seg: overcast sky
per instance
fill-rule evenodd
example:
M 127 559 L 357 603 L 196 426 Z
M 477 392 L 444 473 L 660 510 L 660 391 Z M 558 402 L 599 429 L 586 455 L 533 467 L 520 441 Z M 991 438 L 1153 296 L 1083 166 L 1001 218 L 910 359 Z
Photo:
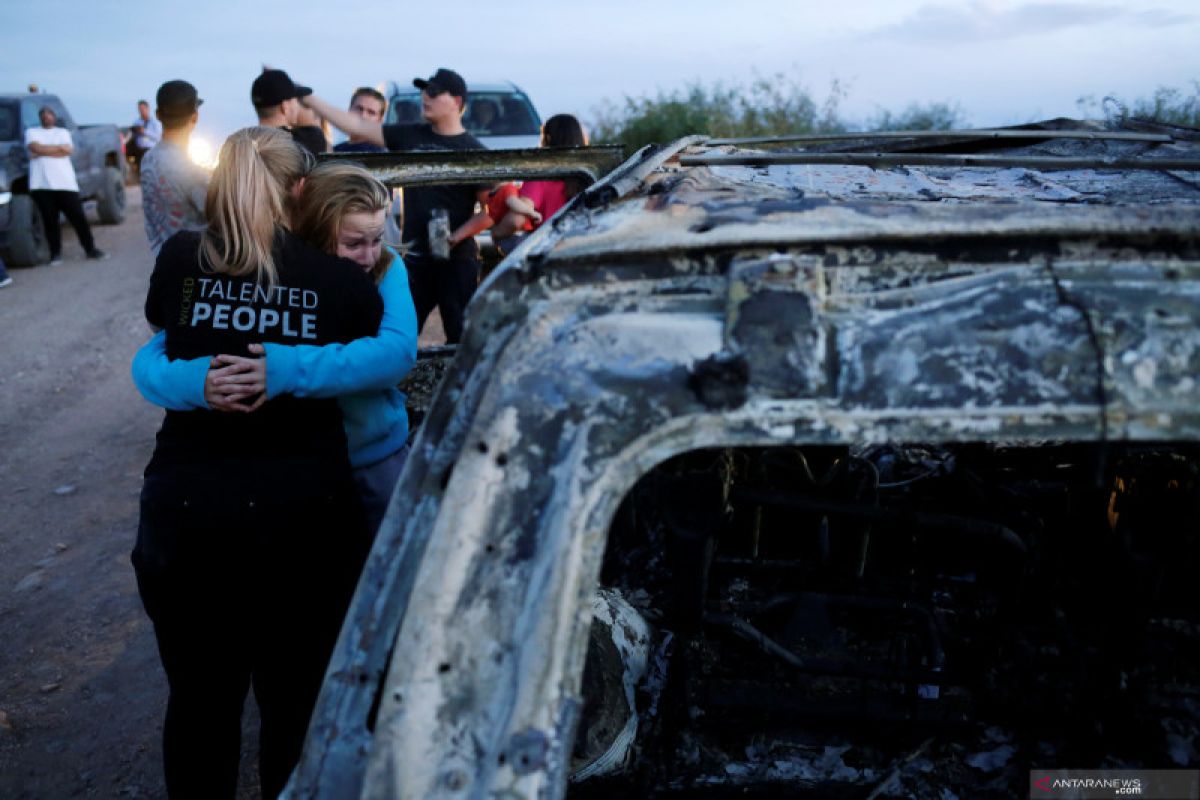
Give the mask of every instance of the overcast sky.
M 150 97 L 165 79 L 184 78 L 197 85 L 204 100 L 200 132 L 216 139 L 254 121 L 248 87 L 263 63 L 281 67 L 331 101 L 344 102 L 354 87 L 430 75 L 439 65 L 457 69 L 469 81 L 513 80 L 528 92 L 543 117 L 565 111 L 592 120 L 600 103 L 680 88 L 692 81 L 738 83 L 782 72 L 822 99 L 835 78 L 847 92 L 842 116 L 863 120 L 879 109 L 900 110 L 910 102 L 957 101 L 977 127 L 1079 114 L 1076 101 L 1081 95 L 1143 97 L 1162 85 L 1188 89 L 1200 78 L 1200 4 L 1193 0 L 844 0 L 835 3 L 798 0 L 610 0 L 509 3 L 462 0 L 452 3 L 205 0 L 184 4 L 166 0 L 0 0 L 0 92 L 21 91 L 31 82 L 60 95 L 79 122 L 131 123 L 137 98 Z

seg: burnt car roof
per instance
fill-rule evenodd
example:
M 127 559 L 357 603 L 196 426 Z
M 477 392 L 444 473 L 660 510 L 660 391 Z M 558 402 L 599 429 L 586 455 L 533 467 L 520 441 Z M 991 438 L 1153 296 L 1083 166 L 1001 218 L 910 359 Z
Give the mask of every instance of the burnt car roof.
M 1006 138 L 953 134 L 803 143 L 712 144 L 700 137 L 642 151 L 576 197 L 509 256 L 472 301 L 464 339 L 419 433 L 340 640 L 290 796 L 475 797 L 497 792 L 557 797 L 566 789 L 591 612 L 609 521 L 637 478 L 673 456 L 703 447 L 916 442 L 1197 442 L 1200 434 L 1200 153 L 1196 140 L 1140 125 L 1124 130 L 1160 138 Z M 818 156 L 859 157 L 863 164 L 793 163 Z M 979 167 L 962 159 L 1005 158 Z
M 943 134 L 921 138 L 851 139 L 840 143 L 836 152 L 828 145 L 795 149 L 795 142 L 779 142 L 787 149 L 767 151 L 697 141 L 676 151 L 670 162 L 645 175 L 644 193 L 632 193 L 605 214 L 579 218 L 544 252 L 548 258 L 562 260 L 594 253 L 716 248 L 752 244 L 943 236 L 958 233 L 981 236 L 1052 231 L 1057 235 L 1100 230 L 1134 230 L 1160 226 L 1183 231 L 1195 219 L 1160 207 L 1174 205 L 1193 207 L 1200 201 L 1200 148 L 1195 140 L 1177 139 L 1162 133 L 1123 132 L 1142 140 L 1087 138 L 1111 135 L 1104 131 L 1070 131 L 1080 138 L 1024 139 L 969 138 L 969 131 L 956 141 Z M 1064 134 L 1062 130 L 1019 132 L 1028 136 Z M 971 154 L 931 152 L 952 146 Z M 1131 204 L 1145 209 L 1136 216 L 1123 212 Z M 1101 205 L 1123 209 L 1110 213 L 1096 209 Z M 840 158 L 863 163 L 828 163 Z M 1000 166 L 986 160 L 1005 159 Z

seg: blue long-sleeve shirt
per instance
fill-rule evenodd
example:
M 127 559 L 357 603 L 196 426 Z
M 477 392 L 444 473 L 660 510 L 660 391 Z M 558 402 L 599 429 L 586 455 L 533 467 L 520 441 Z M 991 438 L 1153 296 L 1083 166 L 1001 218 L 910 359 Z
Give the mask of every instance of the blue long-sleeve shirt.
M 417 335 L 416 316 L 403 261 L 396 255 L 379 288 L 385 309 L 377 336 L 323 346 L 266 344 L 267 399 L 286 393 L 304 397 L 337 397 L 343 414 L 351 465 L 355 467 L 371 465 L 397 452 L 408 438 L 408 423 L 403 394 L 394 388 L 415 363 Z M 132 377 L 140 393 L 150 402 L 168 409 L 180 411 L 208 409 L 203 390 L 211 359 L 171 360 L 166 355 L 165 333 L 159 332 L 138 351 L 132 363 Z

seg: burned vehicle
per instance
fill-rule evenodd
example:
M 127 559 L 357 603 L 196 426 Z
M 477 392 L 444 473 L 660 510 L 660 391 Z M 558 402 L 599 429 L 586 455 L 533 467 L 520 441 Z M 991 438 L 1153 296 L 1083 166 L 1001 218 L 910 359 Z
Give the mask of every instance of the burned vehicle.
M 1029 792 L 1030 769 L 1192 768 L 1200 761 L 1200 592 L 1200 147 L 1196 132 L 1125 121 L 1115 126 L 1055 120 L 1019 129 L 754 141 L 685 140 L 640 152 L 587 189 L 508 257 L 472 301 L 466 333 L 425 416 L 344 628 L 288 797 L 622 797 L 627 796 L 1008 797 Z M 439 168 L 467 180 L 500 176 L 466 158 Z M 394 182 L 423 179 L 414 168 L 384 158 L 373 166 Z

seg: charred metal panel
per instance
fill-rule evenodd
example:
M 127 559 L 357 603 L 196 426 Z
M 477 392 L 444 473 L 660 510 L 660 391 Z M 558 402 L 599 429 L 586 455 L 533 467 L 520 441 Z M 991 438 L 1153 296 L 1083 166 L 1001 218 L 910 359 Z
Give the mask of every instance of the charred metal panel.
M 728 279 L 729 288 L 725 335 L 727 348 L 742 355 L 749 364 L 749 380 L 769 397 L 814 397 L 822 393 L 831 382 L 826 351 L 827 341 L 823 311 L 826 284 L 822 265 L 817 259 L 776 255 L 765 260 L 746 263 L 735 261 L 731 264 Z
M 318 158 L 323 161 L 349 160 L 362 165 L 387 186 L 404 186 L 491 183 L 503 181 L 564 178 L 582 178 L 591 183 L 607 174 L 623 160 L 622 148 L 613 146 L 461 151 L 428 151 L 337 154 L 322 154 Z
M 891 153 L 851 154 L 818 153 L 762 154 L 741 153 L 733 154 L 689 155 L 681 157 L 680 163 L 685 166 L 711 166 L 726 165 L 751 166 L 827 164 L 881 168 L 916 165 L 991 168 L 1025 167 L 1044 170 L 1090 169 L 1135 170 L 1174 170 L 1191 171 L 1200 169 L 1200 165 L 1193 160 L 1161 158 L 1150 159 L 1113 157 L 1101 158 L 1080 158 L 1045 156 L 975 156 L 913 153 L 905 154 Z
M 532 797 L 562 783 L 565 761 L 552 745 L 567 736 L 587 639 L 587 598 L 595 580 L 608 517 L 635 477 L 671 455 L 702 445 L 893 440 L 924 441 L 1054 437 L 1097 438 L 1099 409 L 1090 393 L 1089 370 L 1095 359 L 1079 333 L 1065 349 L 1055 331 L 1073 331 L 1079 316 L 1071 309 L 1058 309 L 1046 275 L 1023 289 L 1028 276 L 1014 270 L 922 289 L 929 296 L 906 315 L 904 294 L 858 300 L 857 310 L 826 299 L 839 345 L 852 334 L 864 375 L 876 376 L 875 392 L 847 377 L 829 400 L 771 399 L 777 389 L 751 381 L 749 402 L 733 412 L 713 412 L 687 386 L 687 365 L 722 351 L 730 321 L 720 295 L 654 295 L 651 285 L 593 285 L 561 290 L 550 304 L 542 290 L 527 286 L 527 315 L 493 355 L 487 377 L 461 408 L 470 425 L 423 432 L 413 459 L 421 469 L 406 473 L 400 494 L 437 504 L 436 518 L 391 516 L 416 536 L 419 524 L 430 525 L 427 550 L 415 577 L 381 704 L 363 792 L 367 796 L 473 796 L 494 791 Z M 1018 351 L 1012 339 L 1026 337 L 1037 349 L 1014 374 L 1021 391 L 998 388 L 1004 406 L 993 404 L 970 369 Z M 924 336 L 929 389 L 906 389 L 893 361 Z M 550 743 L 538 769 L 526 770 L 506 756 L 540 735 Z M 494 298 L 476 306 L 474 322 L 505 311 L 504 286 L 498 286 Z M 1195 412 L 1157 435 L 1198 435 Z M 973 299 L 996 295 L 992 318 L 967 313 Z M 436 467 L 453 451 L 458 453 L 447 481 Z M 1142 405 L 1137 416 L 1145 427 L 1162 409 Z M 937 379 L 961 392 L 950 397 L 933 390 Z M 482 335 L 473 329 L 464 346 L 476 352 Z M 961 403 L 973 391 L 981 400 L 977 409 Z M 964 317 L 975 329 L 954 328 Z
M 1080 405 L 1096 402 L 1094 370 L 1078 368 L 1093 361 L 1093 352 L 1078 311 L 1059 304 L 1049 277 L 1035 269 L 1016 268 L 984 275 L 948 280 L 929 286 L 859 297 L 831 315 L 836 321 L 841 368 L 839 394 L 848 407 L 885 409 L 952 407 L 966 409 L 996 406 Z
M 1191 415 L 1200 372 L 1200 333 L 1195 313 L 1200 306 L 1200 263 L 1172 261 L 1155 263 L 1136 262 L 1114 265 L 1105 277 L 1098 275 L 1094 264 L 1060 264 L 1054 269 L 1065 293 L 1091 313 L 1102 351 L 1103 365 L 1112 387 L 1108 402 L 1121 410 L 1122 416 L 1148 406 L 1155 406 L 1160 413 L 1137 424 L 1170 430 L 1178 426 L 1180 417 Z M 1141 438 L 1142 430 L 1130 432 L 1131 437 Z
M 945 203 L 893 203 L 865 201 L 842 202 L 801 197 L 777 204 L 730 203 L 716 207 L 658 203 L 652 198 L 627 200 L 571 236 L 554 241 L 544 255 L 545 263 L 622 258 L 640 254 L 679 254 L 761 246 L 793 246 L 799 244 L 868 244 L 881 241 L 914 242 L 951 238 L 1003 239 L 1010 242 L 1026 238 L 1092 239 L 1103 236 L 1116 237 L 1143 236 L 1152 229 L 1156 237 L 1193 241 L 1195 231 L 1200 228 L 1200 206 L 1165 206 L 1139 209 L 1136 213 L 1116 207 L 1023 203 L 960 205 Z
M 878 170 L 863 166 L 807 165 L 800 170 L 773 165 L 752 172 L 750 183 L 757 185 L 775 185 L 783 189 L 804 191 L 809 198 L 828 198 L 840 200 L 866 199 L 896 201 L 936 201 L 1027 200 L 1067 202 L 1085 202 L 1104 198 L 1101 193 L 1079 191 L 1071 186 L 1081 180 L 1074 173 L 1056 173 L 1053 177 L 1025 168 L 989 169 L 961 169 L 899 168 Z M 727 168 L 713 167 L 719 175 Z M 1096 180 L 1086 184 L 1094 188 Z
M 1164 134 L 1121 132 L 1081 129 L 1071 130 L 1021 129 L 977 129 L 934 131 L 878 131 L 867 133 L 810 134 L 786 136 L 771 136 L 709 139 L 706 143 L 711 146 L 792 143 L 862 142 L 866 141 L 881 142 L 889 140 L 910 140 L 931 139 L 941 141 L 966 140 L 1032 140 L 1065 139 L 1128 141 L 1162 143 L 1174 142 L 1171 136 Z

